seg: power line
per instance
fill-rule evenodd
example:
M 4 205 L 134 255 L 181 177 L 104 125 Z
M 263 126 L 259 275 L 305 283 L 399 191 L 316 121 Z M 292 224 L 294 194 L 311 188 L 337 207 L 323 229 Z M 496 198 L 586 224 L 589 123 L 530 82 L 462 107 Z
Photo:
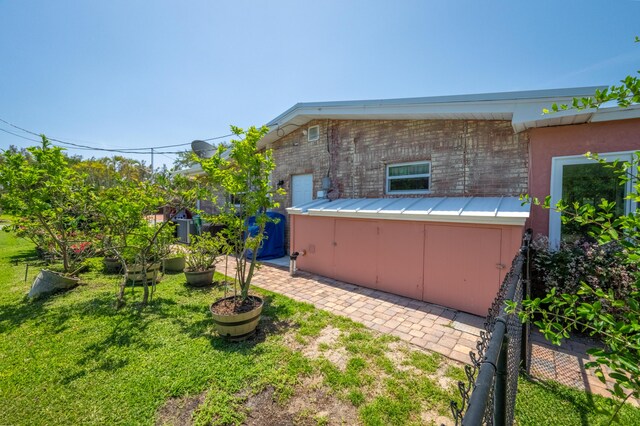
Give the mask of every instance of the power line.
M 0 128 L 0 131 L 4 132 L 11 135 L 33 142 L 40 143 L 41 141 L 24 136 L 10 131 L 2 128 Z M 54 146 L 61 148 L 73 150 L 95 150 L 102 151 L 106 149 L 103 149 L 86 147 L 71 147 L 61 146 L 57 144 L 51 144 Z M 126 154 L 145 155 L 149 155 L 151 152 L 135 152 L 125 151 L 114 149 L 107 150 L 110 152 Z M 186 151 L 154 151 L 154 154 L 171 154 L 176 155 L 182 153 Z M 152 150 L 154 148 L 147 148 L 148 150 Z
M 91 150 L 122 153 L 137 154 L 149 154 L 152 150 L 191 145 L 191 143 L 176 144 L 152 147 L 134 148 L 125 148 L 115 149 L 95 147 L 70 142 L 51 137 L 48 137 L 49 140 L 65 145 L 73 146 L 77 149 Z M 21 127 L 0 118 L 0 121 L 12 127 L 32 135 L 40 137 L 41 134 L 32 131 Z M 234 134 L 228 134 L 226 135 L 205 139 L 203 140 L 207 141 L 221 139 L 232 136 Z M 4 130 L 7 133 L 30 140 L 20 135 Z M 181 153 L 181 151 L 176 151 L 174 152 L 163 152 L 168 154 Z
M 35 142 L 40 142 L 40 141 L 26 137 L 10 131 L 0 128 L 0 131 L 10 134 L 23 139 Z

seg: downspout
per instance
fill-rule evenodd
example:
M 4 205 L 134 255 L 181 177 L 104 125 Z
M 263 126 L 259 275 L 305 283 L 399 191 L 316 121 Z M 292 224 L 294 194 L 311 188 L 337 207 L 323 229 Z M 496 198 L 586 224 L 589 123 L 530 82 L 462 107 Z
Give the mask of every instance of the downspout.
M 356 189 L 356 176 L 355 178 L 357 168 L 356 165 L 356 142 L 355 138 L 351 138 L 351 144 L 350 148 L 351 152 L 351 162 L 352 160 L 351 169 L 351 192 L 352 198 L 358 198 L 359 193 Z
M 468 122 L 464 120 L 463 142 L 463 196 L 467 195 L 466 185 L 467 169 L 467 140 L 468 126 Z

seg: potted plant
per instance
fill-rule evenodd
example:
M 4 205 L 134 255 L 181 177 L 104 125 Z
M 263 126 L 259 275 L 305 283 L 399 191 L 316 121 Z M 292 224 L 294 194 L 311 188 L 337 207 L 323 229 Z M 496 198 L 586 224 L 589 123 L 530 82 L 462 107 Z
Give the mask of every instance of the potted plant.
M 122 266 L 121 262 L 117 257 L 113 256 L 106 256 L 103 258 L 104 272 L 108 274 L 116 274 L 122 272 Z
M 151 224 L 145 218 L 164 208 L 171 211 L 178 212 L 195 204 L 196 199 L 202 198 L 200 189 L 192 182 L 181 176 L 155 175 L 154 181 L 137 181 L 121 178 L 108 188 L 104 188 L 99 196 L 98 210 L 100 214 L 100 222 L 104 233 L 103 248 L 111 256 L 120 260 L 123 276 L 117 296 L 117 306 L 124 305 L 124 294 L 127 283 L 136 284 L 141 282 L 143 289 L 142 305 L 147 304 L 155 291 L 155 285 L 158 280 L 158 273 L 163 259 L 170 255 L 172 245 L 175 241 L 172 216 L 165 221 Z
M 176 244 L 171 244 L 169 248 L 168 254 L 164 257 L 163 262 L 163 272 L 183 272 L 186 266 L 186 249 L 182 245 Z
M 185 277 L 188 285 L 201 287 L 200 286 L 212 285 L 215 272 L 215 265 L 219 259 L 219 254 L 218 245 L 216 239 L 209 234 L 204 234 L 201 236 L 194 236 L 186 257 L 186 267 L 184 270 Z
M 220 335 L 237 340 L 244 339 L 254 333 L 259 321 L 264 301 L 258 296 L 250 293 L 250 287 L 257 265 L 256 258 L 258 249 L 262 242 L 265 224 L 271 220 L 266 214 L 267 210 L 278 207 L 278 203 L 274 201 L 274 194 L 284 194 L 283 190 L 273 188 L 270 182 L 270 173 L 276 167 L 270 150 L 259 151 L 256 145 L 269 129 L 264 126 L 260 128 L 252 127 L 245 131 L 232 125 L 232 132 L 240 139 L 231 141 L 230 147 L 220 146 L 214 156 L 199 161 L 208 179 L 220 193 L 225 194 L 225 201 L 216 217 L 207 218 L 207 222 L 224 224 L 224 229 L 221 233 L 232 250 L 236 263 L 234 286 L 234 294 L 216 301 L 210 307 L 216 329 Z M 248 221 L 249 217 L 255 217 L 255 223 L 260 228 L 256 236 L 250 236 L 248 232 Z M 249 260 L 247 253 L 252 253 Z
M 91 226 L 93 205 L 90 201 L 93 195 L 93 188 L 83 184 L 83 176 L 70 166 L 62 148 L 52 146 L 43 134 L 41 146 L 31 147 L 23 151 L 7 150 L 0 155 L 0 185 L 2 192 L 0 199 L 0 206 L 5 211 L 16 216 L 13 226 L 21 236 L 31 239 L 45 258 L 51 261 L 60 262 L 60 266 L 54 270 L 43 269 L 35 280 L 28 295 L 32 297 L 76 286 L 79 281 L 77 275 L 84 267 L 84 260 L 93 253 L 93 242 Z

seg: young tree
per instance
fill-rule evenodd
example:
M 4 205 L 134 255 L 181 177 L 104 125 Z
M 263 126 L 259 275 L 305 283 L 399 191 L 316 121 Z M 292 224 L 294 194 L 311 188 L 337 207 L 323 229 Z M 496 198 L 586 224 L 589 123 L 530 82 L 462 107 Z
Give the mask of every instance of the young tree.
M 543 298 L 523 301 L 523 310 L 520 315 L 523 321 L 534 321 L 547 339 L 558 345 L 572 331 L 579 331 L 601 338 L 605 348 L 589 348 L 588 353 L 594 356 L 594 361 L 586 363 L 586 368 L 591 368 L 602 382 L 606 383 L 606 368 L 614 384 L 610 392 L 620 402 L 610 419 L 614 421 L 619 410 L 629 398 L 640 398 L 640 274 L 637 274 L 631 291 L 626 298 L 617 297 L 613 289 L 606 291 L 591 287 L 583 282 L 576 294 L 560 294 L 554 289 Z M 549 196 L 543 202 L 525 196 L 525 201 L 540 205 L 546 208 L 554 208 L 561 212 L 563 222 L 584 229 L 602 246 L 616 242 L 624 248 L 619 253 L 620 262 L 637 265 L 640 260 L 640 209 L 622 215 L 616 210 L 616 203 L 602 199 L 598 205 L 570 203 L 561 200 L 556 206 L 551 206 Z M 627 76 L 620 84 L 595 93 L 593 97 L 574 99 L 571 105 L 552 105 L 551 112 L 573 109 L 597 108 L 610 101 L 623 108 L 640 103 L 640 79 L 636 76 Z M 632 179 L 633 191 L 626 197 L 636 203 L 640 203 L 640 184 L 635 173 L 640 163 L 640 152 L 635 152 L 632 161 L 608 163 L 596 154 L 584 154 L 600 163 L 603 167 L 612 169 L 623 186 Z M 512 304 L 509 309 L 513 311 L 516 305 Z
M 124 275 L 117 297 L 118 307 L 124 303 L 124 293 L 128 272 L 132 265 L 139 266 L 142 271 L 143 296 L 142 305 L 147 304 L 155 288 L 155 282 L 148 283 L 146 272 L 166 254 L 164 249 L 172 241 L 173 229 L 170 224 L 177 214 L 188 208 L 193 208 L 197 199 L 202 197 L 202 192 L 195 183 L 179 175 L 173 177 L 161 175 L 154 182 L 120 179 L 117 185 L 105 189 L 101 192 L 97 206 L 100 216 L 100 225 L 104 234 L 103 245 L 106 251 L 119 259 L 123 267 Z M 170 211 L 168 220 L 155 224 L 149 223 L 146 218 L 151 215 L 155 215 L 160 210 Z
M 274 190 L 270 180 L 270 175 L 275 166 L 270 150 L 258 150 L 257 142 L 267 133 L 268 128 L 264 126 L 260 128 L 250 127 L 247 131 L 232 125 L 231 130 L 240 139 L 232 140 L 229 148 L 219 147 L 216 155 L 209 159 L 200 159 L 199 161 L 210 183 L 225 196 L 219 215 L 210 219 L 225 224 L 227 240 L 232 247 L 236 260 L 236 280 L 240 289 L 239 302 L 244 302 L 248 297 L 250 286 L 257 264 L 256 259 L 258 250 L 263 240 L 265 225 L 272 220 L 267 214 L 267 210 L 280 206 L 274 201 L 273 194 L 284 194 L 283 189 Z M 257 235 L 249 235 L 249 221 L 250 217 L 255 217 L 255 223 L 258 227 Z M 251 260 L 247 259 L 251 252 Z
M 70 167 L 62 148 L 52 146 L 43 134 L 41 146 L 27 148 L 28 155 L 22 152 L 13 150 L 5 151 L 0 162 L 0 185 L 2 189 L 0 204 L 4 210 L 16 216 L 13 226 L 33 241 L 42 245 L 42 249 L 52 251 L 54 256 L 61 259 L 64 273 L 71 276 L 79 272 L 83 258 L 82 251 L 92 239 L 90 229 L 90 222 L 92 211 L 93 189 L 83 184 L 83 176 Z
M 587 333 L 600 339 L 604 344 L 604 348 L 595 347 L 586 351 L 594 356 L 594 360 L 584 365 L 592 369 L 601 382 L 606 383 L 606 374 L 615 381 L 610 393 L 621 401 L 612 415 L 613 420 L 623 404 L 631 397 L 640 398 L 640 273 L 637 273 L 631 291 L 622 299 L 612 287 L 607 291 L 592 287 L 583 281 L 575 294 L 558 294 L 554 287 L 544 298 L 523 301 L 523 309 L 520 315 L 523 321 L 533 321 L 548 340 L 560 346 L 562 339 L 569 337 L 572 330 Z M 532 201 L 546 208 L 554 208 L 563 213 L 562 222 L 574 223 L 583 228 L 602 245 L 618 242 L 624 249 L 618 253 L 620 262 L 636 266 L 640 260 L 640 210 L 621 215 L 615 214 L 615 203 L 602 199 L 598 206 L 577 204 L 569 205 L 561 201 L 554 207 L 550 206 L 548 197 L 544 202 Z M 613 168 L 623 185 L 633 178 L 634 191 L 627 196 L 636 203 L 640 202 L 640 184 L 633 172 L 640 164 L 640 152 L 636 152 L 632 161 L 627 163 L 608 163 L 594 154 L 586 154 L 601 163 L 603 167 Z M 516 307 L 512 303 L 511 310 Z
M 198 163 L 197 157 L 192 151 L 188 150 L 184 151 L 178 153 L 173 163 L 171 170 L 175 171 L 192 167 Z

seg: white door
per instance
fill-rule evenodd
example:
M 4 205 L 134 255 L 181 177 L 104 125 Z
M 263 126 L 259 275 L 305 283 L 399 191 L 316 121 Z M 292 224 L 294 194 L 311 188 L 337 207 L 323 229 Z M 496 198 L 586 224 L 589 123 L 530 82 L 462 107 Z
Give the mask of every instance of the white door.
M 291 191 L 292 195 L 292 206 L 298 206 L 304 204 L 313 200 L 313 174 L 306 174 L 302 175 L 292 175 L 292 187 Z

